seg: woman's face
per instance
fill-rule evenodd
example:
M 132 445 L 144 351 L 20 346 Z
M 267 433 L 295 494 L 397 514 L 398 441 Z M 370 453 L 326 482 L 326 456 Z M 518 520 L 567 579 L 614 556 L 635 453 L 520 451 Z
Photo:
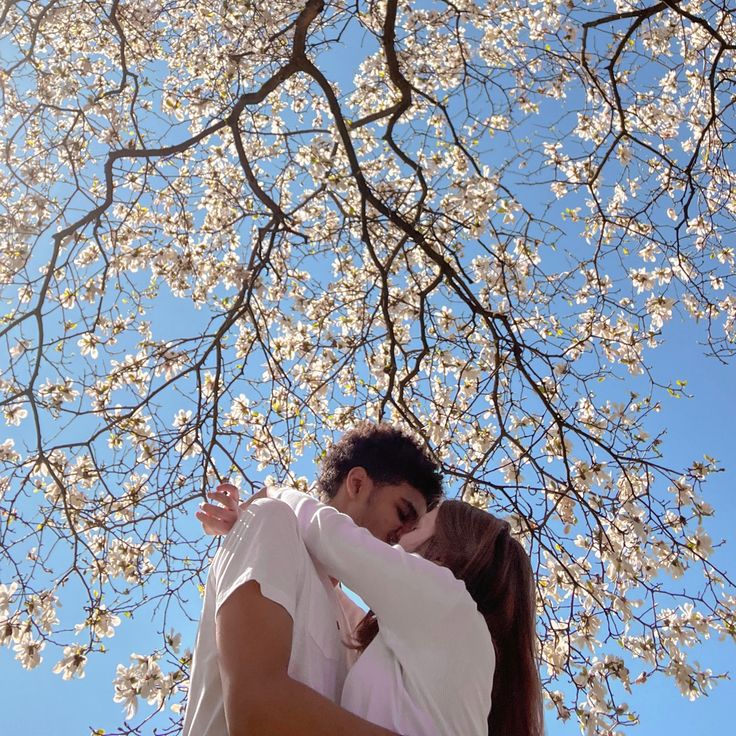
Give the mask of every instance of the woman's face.
M 408 552 L 415 552 L 420 551 L 428 540 L 434 535 L 437 516 L 439 507 L 436 508 L 422 516 L 414 529 L 404 534 L 399 541 L 399 545 Z

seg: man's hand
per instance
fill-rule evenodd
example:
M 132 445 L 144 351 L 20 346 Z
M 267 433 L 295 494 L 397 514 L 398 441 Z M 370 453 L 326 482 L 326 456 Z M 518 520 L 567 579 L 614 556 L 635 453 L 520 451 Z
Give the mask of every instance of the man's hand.
M 216 490 L 207 494 L 213 503 L 202 503 L 195 516 L 202 523 L 205 533 L 216 536 L 227 534 L 237 521 L 240 508 L 244 508 L 256 499 L 266 497 L 266 490 L 264 489 L 253 495 L 241 504 L 239 504 L 239 489 L 230 483 L 224 483 L 217 486 Z

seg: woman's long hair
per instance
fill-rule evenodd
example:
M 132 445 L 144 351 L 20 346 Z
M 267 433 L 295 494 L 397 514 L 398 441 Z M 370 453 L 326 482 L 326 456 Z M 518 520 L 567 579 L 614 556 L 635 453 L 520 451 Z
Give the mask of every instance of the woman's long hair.
M 496 657 L 496 664 L 492 686 L 492 706 L 488 721 L 490 736 L 543 736 L 542 701 L 535 642 L 535 599 L 533 577 L 529 558 L 520 543 L 511 536 L 509 524 L 490 514 L 461 501 L 445 501 L 439 508 L 434 535 L 427 543 L 422 553 L 425 558 L 449 568 L 457 579 L 463 580 L 486 622 L 492 639 Z M 355 639 L 359 648 L 364 648 L 377 633 L 378 627 L 374 614 L 369 614 L 356 629 Z

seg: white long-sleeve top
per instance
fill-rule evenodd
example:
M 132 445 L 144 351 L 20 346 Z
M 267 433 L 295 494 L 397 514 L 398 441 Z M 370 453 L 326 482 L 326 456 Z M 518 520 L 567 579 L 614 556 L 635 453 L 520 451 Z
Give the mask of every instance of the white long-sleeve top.
M 269 489 L 269 495 L 288 504 L 295 513 L 302 538 L 311 556 L 324 567 L 326 573 L 340 580 L 362 597 L 375 613 L 379 623 L 379 633 L 349 672 L 342 692 L 341 705 L 353 713 L 405 736 L 486 736 L 495 660 L 491 638 L 486 624 L 462 581 L 456 579 L 448 569 L 380 541 L 354 523 L 350 517 L 292 488 Z

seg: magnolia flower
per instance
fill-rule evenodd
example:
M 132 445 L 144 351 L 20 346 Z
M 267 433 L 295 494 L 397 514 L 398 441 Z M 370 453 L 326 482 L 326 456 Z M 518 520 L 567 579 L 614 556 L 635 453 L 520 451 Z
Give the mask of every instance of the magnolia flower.
M 18 582 L 13 582 L 8 585 L 0 584 L 0 621 L 6 615 L 13 599 L 14 595 L 18 588 Z
M 69 680 L 75 677 L 82 679 L 85 675 L 84 668 L 87 661 L 87 657 L 84 648 L 78 645 L 72 645 L 64 648 L 64 657 L 54 665 L 53 672 L 56 674 L 62 673 L 62 680 Z
M 45 591 L 37 595 L 32 595 L 27 598 L 26 603 L 26 610 L 30 618 L 44 633 L 51 633 L 53 629 L 59 622 L 56 610 L 59 605 L 58 597 L 50 591 Z
M 22 403 L 18 402 L 18 403 L 7 405 L 3 410 L 6 423 L 11 426 L 19 426 L 22 420 L 28 416 L 28 412 Z
M 0 618 L 0 646 L 8 645 L 11 642 L 19 642 L 23 638 L 22 633 L 22 629 L 18 615 L 4 619 Z
M 78 339 L 77 344 L 80 348 L 81 355 L 87 355 L 96 360 L 98 356 L 98 351 L 97 346 L 100 342 L 99 338 L 92 333 L 87 333 Z
M 178 653 L 181 643 L 181 634 L 170 630 L 166 635 L 166 643 L 169 648 L 173 650 L 174 653 Z
M 20 662 L 22 667 L 29 670 L 33 669 L 39 665 L 43 659 L 41 652 L 47 643 L 29 638 L 17 644 L 13 648 L 16 653 L 15 659 Z
M 177 683 L 180 678 L 173 674 L 164 674 L 158 663 L 158 654 L 145 656 L 134 653 L 131 657 L 132 664 L 128 667 L 118 664 L 113 684 L 115 690 L 114 701 L 124 704 L 127 719 L 131 719 L 138 709 L 138 698 L 143 699 L 159 708 L 179 689 Z
M 119 626 L 121 622 L 120 617 L 108 611 L 105 605 L 101 604 L 98 608 L 93 609 L 85 622 L 75 626 L 75 631 L 79 633 L 89 626 L 95 636 L 101 638 L 115 636 L 115 627 Z

